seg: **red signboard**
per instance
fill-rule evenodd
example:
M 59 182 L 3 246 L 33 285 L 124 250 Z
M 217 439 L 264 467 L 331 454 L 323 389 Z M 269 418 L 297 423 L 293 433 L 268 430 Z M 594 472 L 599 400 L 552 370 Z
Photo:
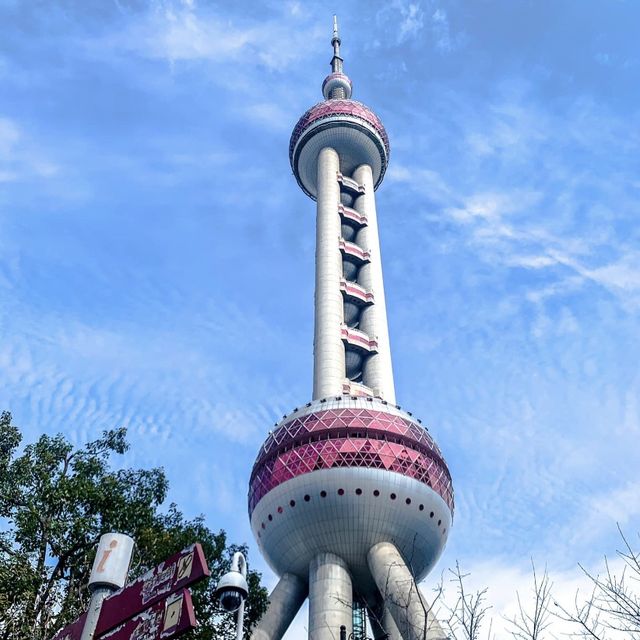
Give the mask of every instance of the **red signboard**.
M 157 602 L 105 634 L 99 636 L 99 640 L 167 640 L 175 638 L 196 627 L 196 622 L 190 592 L 185 588 Z
M 104 600 L 96 629 L 95 637 L 99 637 L 141 612 L 155 604 L 165 600 L 167 596 L 193 583 L 210 574 L 201 545 L 196 543 L 171 557 L 133 582 Z
M 51 640 L 80 640 L 87 615 L 86 612 L 73 622 L 69 624 L 57 633 Z

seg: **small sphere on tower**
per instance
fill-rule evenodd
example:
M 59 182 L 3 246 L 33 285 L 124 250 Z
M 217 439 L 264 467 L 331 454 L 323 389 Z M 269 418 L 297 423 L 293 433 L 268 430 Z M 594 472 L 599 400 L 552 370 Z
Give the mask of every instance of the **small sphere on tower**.
M 349 77 L 343 73 L 336 72 L 328 75 L 323 82 L 322 90 L 325 100 L 341 98 L 344 99 L 349 99 L 352 94 L 352 83 Z

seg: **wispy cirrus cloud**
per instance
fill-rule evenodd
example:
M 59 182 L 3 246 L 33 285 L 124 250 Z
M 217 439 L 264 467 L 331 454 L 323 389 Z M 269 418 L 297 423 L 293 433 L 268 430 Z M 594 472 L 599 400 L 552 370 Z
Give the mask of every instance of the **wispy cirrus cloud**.
M 320 42 L 321 38 L 326 39 L 327 29 L 315 22 L 302 21 L 293 29 L 288 20 L 304 19 L 304 13 L 284 3 L 272 18 L 259 24 L 239 14 L 234 20 L 212 9 L 194 2 L 167 1 L 153 4 L 138 14 L 134 15 L 122 32 L 106 34 L 103 39 L 95 43 L 97 49 L 129 51 L 148 58 L 165 60 L 172 64 L 205 61 L 214 62 L 235 61 L 241 64 L 234 72 L 241 71 L 242 67 L 253 65 L 272 71 L 286 69 L 292 62 L 307 56 L 309 42 Z M 224 81 L 234 81 L 232 68 L 227 70 L 231 73 L 224 73 Z
M 395 36 L 396 45 L 401 45 L 411 42 L 419 42 L 423 39 L 440 54 L 449 54 L 465 44 L 465 32 L 452 33 L 448 12 L 442 3 L 430 0 L 394 0 L 377 12 L 377 20 L 380 24 L 392 29 Z
M 60 168 L 56 163 L 47 158 L 45 153 L 38 149 L 36 144 L 26 135 L 24 130 L 16 120 L 12 118 L 0 116 L 0 183 L 10 183 L 29 178 L 44 179 L 51 178 L 59 172 Z
M 389 170 L 389 178 L 408 187 L 434 203 L 440 218 L 458 226 L 463 236 L 484 260 L 514 268 L 554 271 L 559 286 L 553 288 L 547 281 L 542 288 L 547 296 L 552 292 L 575 291 L 576 286 L 594 284 L 614 295 L 626 308 L 638 305 L 640 252 L 624 238 L 638 209 L 631 164 L 622 162 L 620 154 L 629 160 L 640 153 L 640 141 L 634 133 L 625 137 L 626 122 L 581 98 L 563 108 L 572 118 L 567 122 L 531 97 L 531 86 L 523 81 L 505 83 L 498 92 L 502 96 L 479 111 L 460 102 L 458 97 L 442 96 L 442 101 L 450 108 L 458 130 L 463 132 L 462 143 L 456 147 L 456 173 L 437 167 L 396 167 Z M 586 158 L 609 165 L 611 172 L 606 182 L 588 168 Z M 585 192 L 599 193 L 592 201 L 584 199 Z M 544 159 L 543 163 L 531 164 L 535 157 Z M 614 210 L 608 202 L 616 202 Z M 428 219 L 435 220 L 433 211 Z

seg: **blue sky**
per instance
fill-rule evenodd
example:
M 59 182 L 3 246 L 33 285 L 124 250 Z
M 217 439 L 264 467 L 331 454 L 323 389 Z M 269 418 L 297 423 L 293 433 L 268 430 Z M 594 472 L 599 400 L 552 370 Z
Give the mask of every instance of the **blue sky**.
M 0 0 L 0 407 L 11 410 L 28 437 L 62 431 L 79 444 L 109 427 L 128 426 L 132 448 L 122 465 L 164 465 L 171 481 L 171 497 L 189 514 L 205 513 L 211 528 L 225 528 L 233 540 L 252 542 L 245 506 L 247 480 L 257 449 L 274 422 L 311 395 L 314 208 L 292 178 L 287 155 L 290 131 L 304 110 L 321 99 L 320 84 L 329 68 L 331 13 L 339 12 L 346 69 L 354 83 L 354 97 L 372 106 L 388 128 L 392 163 L 377 194 L 398 401 L 428 424 L 451 466 L 458 501 L 455 522 L 441 569 L 460 561 L 508 608 L 507 596 L 527 575 L 530 558 L 549 566 L 559 586 L 572 584 L 578 560 L 591 567 L 617 547 L 616 521 L 633 534 L 640 529 L 640 230 L 640 56 L 637 41 L 640 5 L 632 1 L 524 1 L 323 2 L 79 1 L 40 3 Z M 271 585 L 274 579 L 256 554 L 251 559 Z

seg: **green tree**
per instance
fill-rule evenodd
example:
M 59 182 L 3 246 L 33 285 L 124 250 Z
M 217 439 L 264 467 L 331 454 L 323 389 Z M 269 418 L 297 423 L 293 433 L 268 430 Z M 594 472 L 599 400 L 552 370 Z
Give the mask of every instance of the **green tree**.
M 161 512 L 169 484 L 162 469 L 138 470 L 109 468 L 112 454 L 123 454 L 128 448 L 125 429 L 107 430 L 98 439 L 76 449 L 62 434 L 54 437 L 44 435 L 20 451 L 22 436 L 8 412 L 0 413 L 0 640 L 47 640 L 60 628 L 77 617 L 87 607 L 89 596 L 86 586 L 98 538 L 105 532 L 116 531 L 128 534 L 137 541 L 132 577 L 140 575 L 167 557 L 197 541 L 201 542 L 213 577 L 193 587 L 193 600 L 201 626 L 190 635 L 193 640 L 233 639 L 233 621 L 217 608 L 211 594 L 217 580 L 229 567 L 232 553 L 239 549 L 246 553 L 245 548 L 227 544 L 225 531 L 213 532 L 206 526 L 203 516 L 187 521 L 174 503 Z M 267 593 L 260 585 L 260 575 L 250 570 L 248 580 L 250 589 L 245 620 L 247 631 L 258 620 L 266 608 Z

